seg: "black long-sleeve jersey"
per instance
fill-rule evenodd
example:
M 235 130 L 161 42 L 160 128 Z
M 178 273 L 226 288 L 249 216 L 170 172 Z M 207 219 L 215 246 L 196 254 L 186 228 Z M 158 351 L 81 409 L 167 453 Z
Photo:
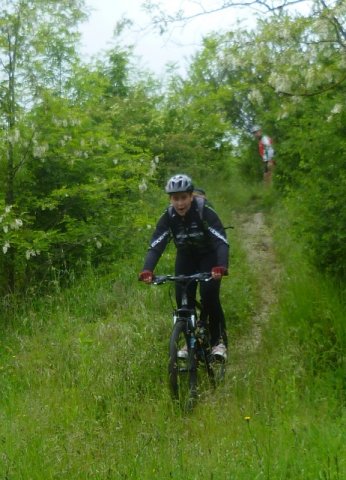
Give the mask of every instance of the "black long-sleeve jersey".
M 143 270 L 155 271 L 154 270 L 170 239 L 173 238 L 177 251 L 193 257 L 207 255 L 212 252 L 216 252 L 217 264 L 214 266 L 222 266 L 228 269 L 228 264 L 229 246 L 224 228 L 220 219 L 217 214 L 206 201 L 201 211 L 195 197 L 188 212 L 183 217 L 177 214 L 173 207 L 168 207 L 160 218 L 157 224 L 151 240 L 147 255 L 145 259 Z

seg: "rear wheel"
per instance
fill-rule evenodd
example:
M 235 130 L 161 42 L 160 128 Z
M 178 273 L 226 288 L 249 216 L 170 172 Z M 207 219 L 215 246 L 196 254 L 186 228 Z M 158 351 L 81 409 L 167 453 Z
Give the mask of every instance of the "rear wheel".
M 208 377 L 212 386 L 216 387 L 222 383 L 223 383 L 225 378 L 226 362 L 225 358 L 218 355 L 212 355 L 212 347 L 210 341 L 210 335 L 208 326 L 207 326 L 205 331 L 205 335 L 204 340 L 203 349 L 205 353 L 206 362 Z M 208 320 L 204 321 L 208 325 Z
M 169 364 L 168 366 L 169 382 L 172 398 L 179 403 L 183 410 L 188 410 L 193 407 L 197 394 L 197 364 L 195 356 L 195 348 L 188 348 L 187 357 L 185 358 L 178 358 L 178 351 L 183 349 L 183 348 L 187 343 L 187 336 L 186 332 L 187 324 L 186 320 L 178 320 L 174 325 L 170 340 L 169 349 Z
M 199 396 L 206 394 L 210 391 L 210 387 L 215 385 L 214 372 L 211 365 L 210 360 L 210 346 L 205 340 L 197 349 L 196 355 L 198 363 L 197 366 L 198 381 L 197 379 L 198 386 L 198 390 Z
M 200 365 L 204 366 L 204 370 L 207 372 L 207 376 L 204 375 L 209 382 L 209 386 L 217 387 L 219 385 L 224 381 L 225 375 L 226 363 L 225 359 L 219 356 L 212 355 L 212 349 L 210 345 L 208 332 L 206 332 L 206 335 L 200 349 L 199 348 L 200 355 L 197 354 L 197 358 L 200 360 Z M 200 386 L 200 378 L 198 383 Z

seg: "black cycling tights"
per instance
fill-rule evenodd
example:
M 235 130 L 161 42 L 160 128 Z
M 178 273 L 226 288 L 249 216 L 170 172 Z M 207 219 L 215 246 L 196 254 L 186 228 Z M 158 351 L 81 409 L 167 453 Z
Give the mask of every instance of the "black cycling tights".
M 209 317 L 209 327 L 212 346 L 216 345 L 222 340 L 227 347 L 227 338 L 224 313 L 220 301 L 220 292 L 221 280 L 210 280 L 212 281 L 200 283 L 200 289 L 201 301 L 203 309 L 203 314 Z M 213 266 L 217 266 L 216 254 L 213 252 L 203 256 L 188 256 L 178 252 L 176 258 L 175 275 L 189 275 L 202 272 L 210 272 Z M 197 285 L 194 281 L 188 288 L 188 296 L 189 308 L 195 307 Z M 179 308 L 181 305 L 182 287 L 176 282 L 176 301 Z

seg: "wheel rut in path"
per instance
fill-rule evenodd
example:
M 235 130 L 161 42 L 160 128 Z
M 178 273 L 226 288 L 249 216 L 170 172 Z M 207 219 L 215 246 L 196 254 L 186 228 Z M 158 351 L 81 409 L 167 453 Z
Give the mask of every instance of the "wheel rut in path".
M 260 344 L 263 328 L 267 322 L 271 312 L 275 307 L 277 303 L 277 287 L 279 283 L 280 272 L 280 268 L 276 258 L 273 246 L 273 241 L 269 227 L 265 224 L 265 216 L 261 211 L 253 214 L 242 214 L 237 216 L 237 228 L 240 233 L 239 235 L 243 246 L 251 269 L 253 269 L 257 280 L 259 291 L 259 306 L 253 317 L 251 330 L 248 335 L 237 341 L 233 347 L 234 353 L 238 353 L 241 356 L 248 354 L 254 353 Z

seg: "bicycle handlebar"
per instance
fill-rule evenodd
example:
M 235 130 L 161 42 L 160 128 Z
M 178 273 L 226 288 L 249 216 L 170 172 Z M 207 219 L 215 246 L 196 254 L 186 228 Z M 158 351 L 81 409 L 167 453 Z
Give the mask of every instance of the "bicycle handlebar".
M 176 282 L 185 283 L 192 281 L 200 282 L 212 280 L 212 276 L 210 272 L 204 272 L 202 273 L 198 273 L 190 275 L 180 275 L 176 276 L 172 275 L 165 275 L 155 276 L 153 279 L 152 284 L 158 285 L 166 283 L 168 281 Z

